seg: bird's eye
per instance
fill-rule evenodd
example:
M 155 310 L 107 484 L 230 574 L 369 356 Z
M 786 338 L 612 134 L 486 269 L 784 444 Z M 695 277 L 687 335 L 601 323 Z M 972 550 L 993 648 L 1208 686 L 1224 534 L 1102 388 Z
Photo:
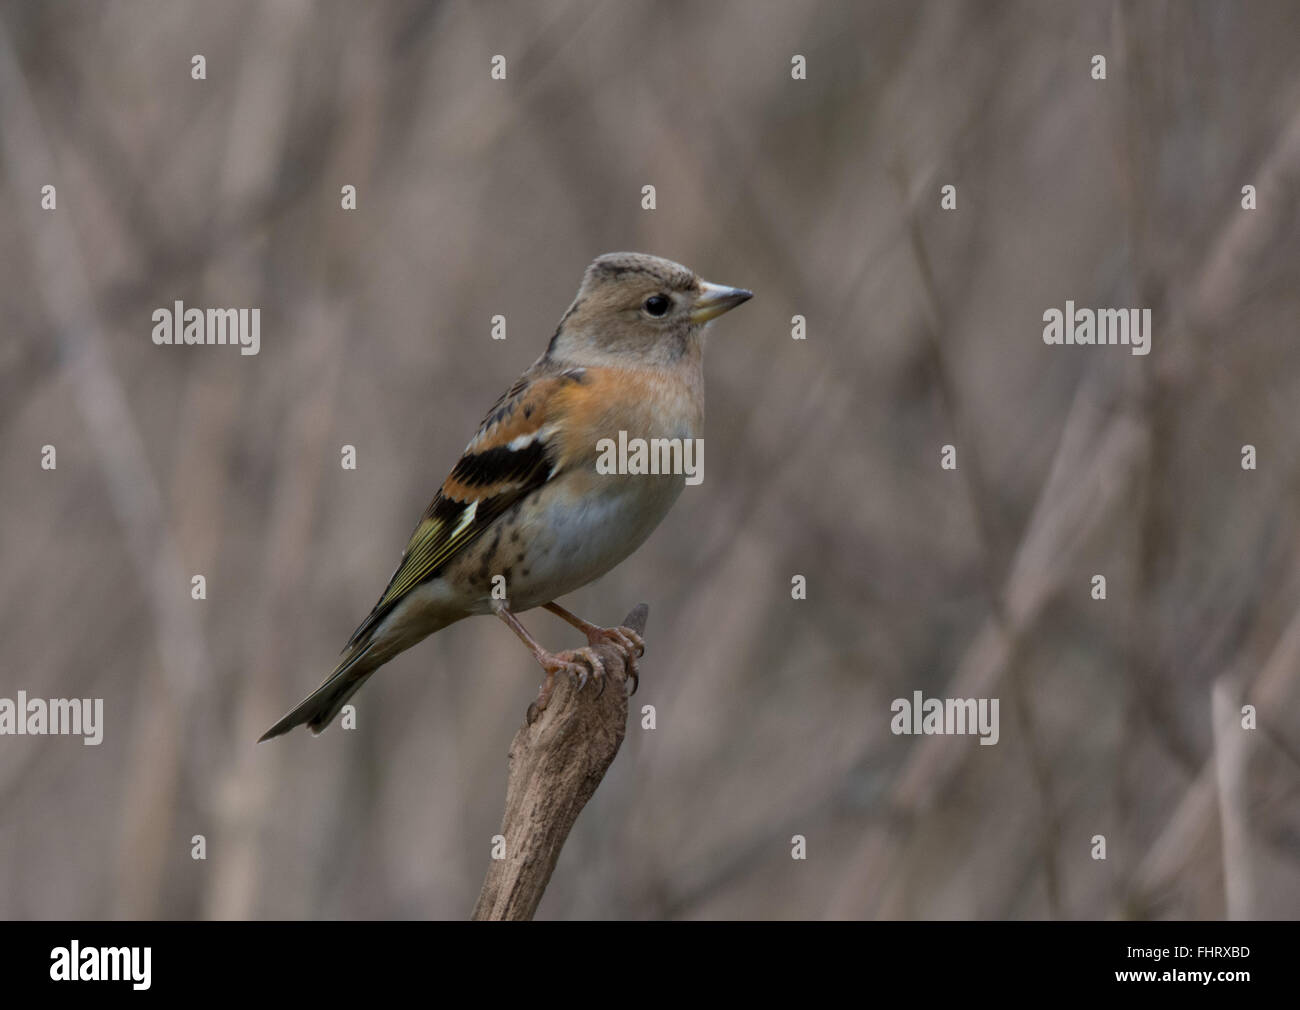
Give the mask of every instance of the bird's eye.
M 648 314 L 655 317 L 663 317 L 668 311 L 671 303 L 669 298 L 659 293 L 648 298 L 645 302 L 643 307 Z

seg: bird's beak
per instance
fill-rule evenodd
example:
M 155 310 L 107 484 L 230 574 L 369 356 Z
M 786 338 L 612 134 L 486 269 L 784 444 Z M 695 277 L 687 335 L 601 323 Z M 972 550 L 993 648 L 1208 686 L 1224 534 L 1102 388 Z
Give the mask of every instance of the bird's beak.
M 736 288 L 700 280 L 701 293 L 690 312 L 691 323 L 703 324 L 723 314 L 753 297 L 752 291 Z

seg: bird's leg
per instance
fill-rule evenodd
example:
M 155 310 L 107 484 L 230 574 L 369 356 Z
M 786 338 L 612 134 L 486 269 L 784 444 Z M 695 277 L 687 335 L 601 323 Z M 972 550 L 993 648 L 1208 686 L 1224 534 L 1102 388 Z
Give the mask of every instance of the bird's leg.
M 514 614 L 501 601 L 493 601 L 493 612 L 509 626 L 531 652 L 546 674 L 546 678 L 540 689 L 538 697 L 528 710 L 528 719 L 530 723 L 547 707 L 554 687 L 555 674 L 567 671 L 577 680 L 579 691 L 586 685 L 589 674 L 603 683 L 605 673 L 604 662 L 594 648 L 588 647 L 556 653 L 551 653 L 535 640 Z
M 624 654 L 627 673 L 632 682 L 632 694 L 636 691 L 639 681 L 639 672 L 636 660 L 644 654 L 645 649 L 643 637 L 633 629 L 625 626 L 606 628 L 588 622 L 579 617 L 557 603 L 552 602 L 544 605 L 544 609 L 548 610 L 586 635 L 589 643 L 593 647 L 603 643 L 613 644 Z

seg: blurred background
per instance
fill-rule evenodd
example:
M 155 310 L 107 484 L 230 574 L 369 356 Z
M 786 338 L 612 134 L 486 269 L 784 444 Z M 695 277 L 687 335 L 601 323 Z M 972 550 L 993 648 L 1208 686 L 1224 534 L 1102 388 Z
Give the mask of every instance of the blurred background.
M 0 696 L 103 697 L 103 745 L 56 737 L 0 738 L 0 914 L 7 918 L 467 918 L 503 811 L 507 748 L 540 679 L 535 663 L 498 621 L 466 620 L 405 653 L 358 694 L 358 729 L 253 742 L 321 679 L 383 588 L 417 519 L 489 405 L 542 350 L 592 257 L 623 248 L 668 256 L 757 297 L 714 327 L 708 351 L 707 471 L 637 555 L 565 604 L 603 624 L 649 602 L 648 652 L 625 746 L 570 837 L 538 915 L 549 918 L 1285 918 L 1300 913 L 1300 342 L 1300 9 L 1293 3 L 275 3 L 5 3 L 0 17 Z M 180 299 L 190 306 L 261 308 L 261 351 L 153 345 L 151 313 Z M 1153 351 L 1044 345 L 1042 314 L 1065 304 L 1152 309 Z M 926 696 L 1000 698 L 1001 741 L 890 734 L 892 699 Z M 524 621 L 552 649 L 580 645 L 572 629 L 537 611 Z M 57 446 L 57 471 L 40 469 L 43 445 Z M 639 728 L 642 704 L 656 706 L 657 729 Z M 957 470 L 940 469 L 942 446 L 957 447 Z M 56 186 L 57 210 L 40 209 L 42 186 Z M 807 576 L 808 599 L 791 599 L 793 575 Z M 340 467 L 342 445 L 357 447 L 357 470 Z

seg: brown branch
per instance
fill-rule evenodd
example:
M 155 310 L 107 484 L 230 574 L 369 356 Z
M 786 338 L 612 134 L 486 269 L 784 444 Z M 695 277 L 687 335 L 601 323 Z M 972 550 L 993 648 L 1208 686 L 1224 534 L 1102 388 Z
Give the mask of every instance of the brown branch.
M 611 645 L 597 646 L 611 681 L 603 692 L 591 682 L 580 692 L 570 678 L 559 681 L 547 707 L 533 723 L 521 726 L 510 747 L 505 811 L 500 834 L 505 838 L 505 857 L 491 862 L 472 917 L 476 920 L 531 920 L 536 910 L 573 824 L 603 778 L 620 747 L 625 734 L 629 707 L 625 685 L 627 673 L 622 653 Z M 643 634 L 649 609 L 643 602 L 632 610 L 622 624 Z

